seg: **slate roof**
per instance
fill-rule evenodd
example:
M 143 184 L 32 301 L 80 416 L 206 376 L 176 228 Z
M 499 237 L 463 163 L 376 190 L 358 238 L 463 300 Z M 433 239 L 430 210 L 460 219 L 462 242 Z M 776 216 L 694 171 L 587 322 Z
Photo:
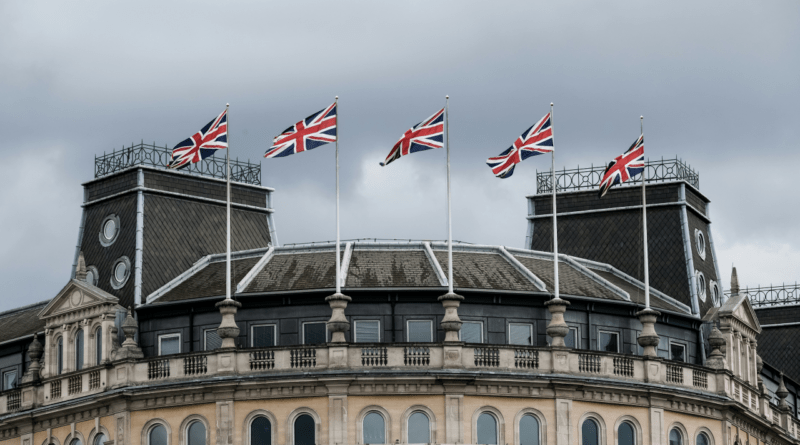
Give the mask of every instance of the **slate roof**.
M 453 251 L 453 258 L 454 269 L 453 274 L 454 287 L 459 288 L 508 290 L 538 292 L 542 292 L 534 284 L 518 271 L 512 267 L 508 261 L 495 253 L 478 253 Z M 448 255 L 447 251 L 438 250 L 434 252 L 437 260 L 446 274 L 448 269 Z
M 275 254 L 266 265 L 254 278 L 244 292 L 245 293 L 284 291 L 335 288 L 335 255 L 334 250 L 319 252 L 287 253 Z
M 788 376 L 795 381 L 800 381 L 800 363 L 797 359 L 800 349 L 800 345 L 797 341 L 800 326 L 787 326 L 783 327 L 769 327 L 763 328 L 757 339 L 757 350 L 763 361 L 783 372 Z
M 44 331 L 45 321 L 39 319 L 38 315 L 50 301 L 48 300 L 0 313 L 0 343 L 26 336 L 31 335 L 35 333 Z
M 559 282 L 560 292 L 565 295 L 586 296 L 597 297 L 618 300 L 625 300 L 623 298 L 609 289 L 600 285 L 583 272 L 563 261 L 559 261 Z M 548 290 L 554 289 L 554 275 L 552 259 L 548 260 L 530 257 L 525 255 L 514 255 L 518 260 L 530 270 L 534 272 L 545 284 Z
M 350 261 L 345 286 L 350 287 L 437 287 L 441 285 L 434 269 L 426 254 L 420 250 L 397 250 L 393 251 L 383 250 L 355 250 Z
M 225 296 L 226 264 L 224 258 L 210 263 L 195 272 L 190 278 L 185 280 L 159 298 L 158 302 L 168 302 L 218 296 Z M 257 263 L 260 257 L 253 257 L 249 258 L 231 260 L 232 292 L 235 292 L 237 282 L 243 278 Z

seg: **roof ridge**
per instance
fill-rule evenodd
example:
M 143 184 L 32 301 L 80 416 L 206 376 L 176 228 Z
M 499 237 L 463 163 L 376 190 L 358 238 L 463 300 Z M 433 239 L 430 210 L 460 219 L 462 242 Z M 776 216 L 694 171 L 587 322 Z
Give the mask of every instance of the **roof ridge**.
M 50 300 L 45 300 L 35 303 L 8 310 L 0 313 L 0 317 L 4 317 L 10 315 L 40 306 L 49 304 L 52 299 L 48 299 Z

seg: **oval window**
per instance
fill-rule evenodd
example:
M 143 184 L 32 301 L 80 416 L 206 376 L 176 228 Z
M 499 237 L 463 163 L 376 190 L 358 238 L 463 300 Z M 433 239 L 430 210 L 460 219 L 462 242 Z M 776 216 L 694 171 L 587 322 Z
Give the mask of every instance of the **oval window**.
M 706 242 L 704 234 L 701 230 L 695 228 L 695 237 L 697 253 L 704 261 L 706 257 Z
M 114 289 L 119 289 L 123 287 L 126 283 L 130 276 L 130 268 L 131 264 L 129 259 L 125 256 L 124 256 L 116 260 L 112 268 L 111 285 Z
M 119 233 L 120 224 L 119 217 L 116 215 L 112 214 L 103 219 L 100 229 L 99 238 L 101 245 L 105 246 L 109 246 L 114 243 Z

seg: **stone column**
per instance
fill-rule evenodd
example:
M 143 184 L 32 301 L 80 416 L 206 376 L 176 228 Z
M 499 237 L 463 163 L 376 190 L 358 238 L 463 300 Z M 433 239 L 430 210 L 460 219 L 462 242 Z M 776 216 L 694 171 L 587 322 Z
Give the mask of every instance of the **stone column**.
M 462 324 L 457 312 L 460 302 L 464 300 L 464 297 L 454 293 L 448 293 L 438 298 L 445 310 L 445 314 L 440 324 L 441 328 L 445 331 L 444 348 L 443 354 L 445 368 L 462 368 L 462 344 L 459 339 L 459 334 Z
M 655 330 L 654 326 L 660 313 L 650 308 L 643 309 L 635 314 L 639 319 L 643 327 L 642 331 L 637 341 L 639 345 L 643 347 L 643 356 L 646 357 L 657 358 L 657 347 L 659 343 L 659 336 Z

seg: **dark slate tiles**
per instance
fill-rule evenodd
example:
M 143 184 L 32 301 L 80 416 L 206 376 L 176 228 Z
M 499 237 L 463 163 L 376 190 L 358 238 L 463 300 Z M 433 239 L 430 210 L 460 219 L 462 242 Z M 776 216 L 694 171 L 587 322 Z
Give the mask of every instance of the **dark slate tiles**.
M 592 270 L 596 273 L 614 285 L 622 289 L 628 293 L 632 302 L 644 305 L 644 291 L 643 287 L 639 287 L 621 278 L 610 272 L 598 270 Z M 664 309 L 681 313 L 686 313 L 685 309 L 683 309 L 669 302 L 658 297 L 651 292 L 651 306 L 658 309 Z
M 45 301 L 39 303 L 5 312 L 0 314 L 0 342 L 4 342 L 43 331 L 45 326 L 45 322 L 39 319 L 38 315 L 50 301 Z M 45 341 L 40 338 L 40 341 Z
M 695 193 L 691 188 L 687 187 L 685 192 L 686 200 L 690 205 L 699 211 L 704 215 L 706 215 L 706 201 Z
M 488 253 L 453 252 L 454 271 L 454 287 L 482 289 L 497 289 L 540 292 L 527 278 L 518 271 L 505 259 L 498 254 Z M 448 255 L 446 251 L 436 250 L 434 253 L 444 272 L 448 274 Z
M 226 268 L 226 261 L 220 261 L 209 264 L 185 280 L 180 284 L 159 298 L 156 303 L 217 296 L 225 296 Z M 231 260 L 231 290 L 234 294 L 236 286 L 255 265 L 261 257 Z
M 282 291 L 329 288 L 335 288 L 335 252 L 322 252 L 287 254 L 280 254 L 274 255 L 261 271 L 256 275 L 244 293 Z
M 599 198 L 596 190 L 577 193 L 567 193 L 557 194 L 557 207 L 559 214 L 562 213 L 621 207 L 641 206 L 641 186 L 618 186 L 610 190 L 603 198 Z M 680 184 L 655 184 L 647 186 L 647 204 L 659 204 L 679 201 L 679 192 Z M 537 215 L 552 214 L 552 195 L 535 195 L 535 210 Z
M 195 176 L 179 175 L 168 172 L 145 170 L 145 187 L 154 189 L 225 201 L 227 200 L 227 192 L 225 183 Z M 266 191 L 239 184 L 231 183 L 231 202 L 266 208 Z
M 572 265 L 559 260 L 559 285 L 561 293 L 569 295 L 576 295 L 618 300 L 624 300 L 618 295 L 589 277 L 586 274 L 572 266 Z M 539 277 L 545 284 L 548 291 L 554 290 L 554 279 L 553 262 L 550 260 L 535 258 L 519 255 L 514 256 L 529 270 Z
M 762 325 L 792 323 L 800 322 L 800 306 L 782 306 L 784 307 L 761 308 L 754 308 L 760 324 Z
M 355 250 L 352 254 L 347 274 L 346 287 L 440 287 L 441 285 L 436 275 L 433 266 L 424 251 L 399 250 Z
M 717 282 L 721 291 L 722 285 L 717 275 L 714 263 L 714 258 L 708 235 L 710 230 L 709 225 L 689 209 L 687 212 L 690 236 L 690 243 L 692 252 L 694 267 L 704 275 L 706 283 L 705 288 L 705 299 L 700 295 L 699 302 L 701 315 L 705 314 L 707 310 L 714 306 L 711 285 L 712 280 Z M 705 259 L 703 259 L 699 252 L 696 240 L 695 230 L 700 230 L 703 234 L 705 241 Z
M 763 329 L 757 340 L 757 349 L 764 362 L 783 372 L 789 377 L 795 381 L 800 381 L 800 362 L 797 358 L 800 353 L 800 343 L 796 340 L 800 335 L 800 326 L 788 326 Z
M 137 187 L 138 181 L 138 173 L 136 169 L 130 171 L 99 180 L 85 186 L 86 202 L 88 202 L 129 190 Z

